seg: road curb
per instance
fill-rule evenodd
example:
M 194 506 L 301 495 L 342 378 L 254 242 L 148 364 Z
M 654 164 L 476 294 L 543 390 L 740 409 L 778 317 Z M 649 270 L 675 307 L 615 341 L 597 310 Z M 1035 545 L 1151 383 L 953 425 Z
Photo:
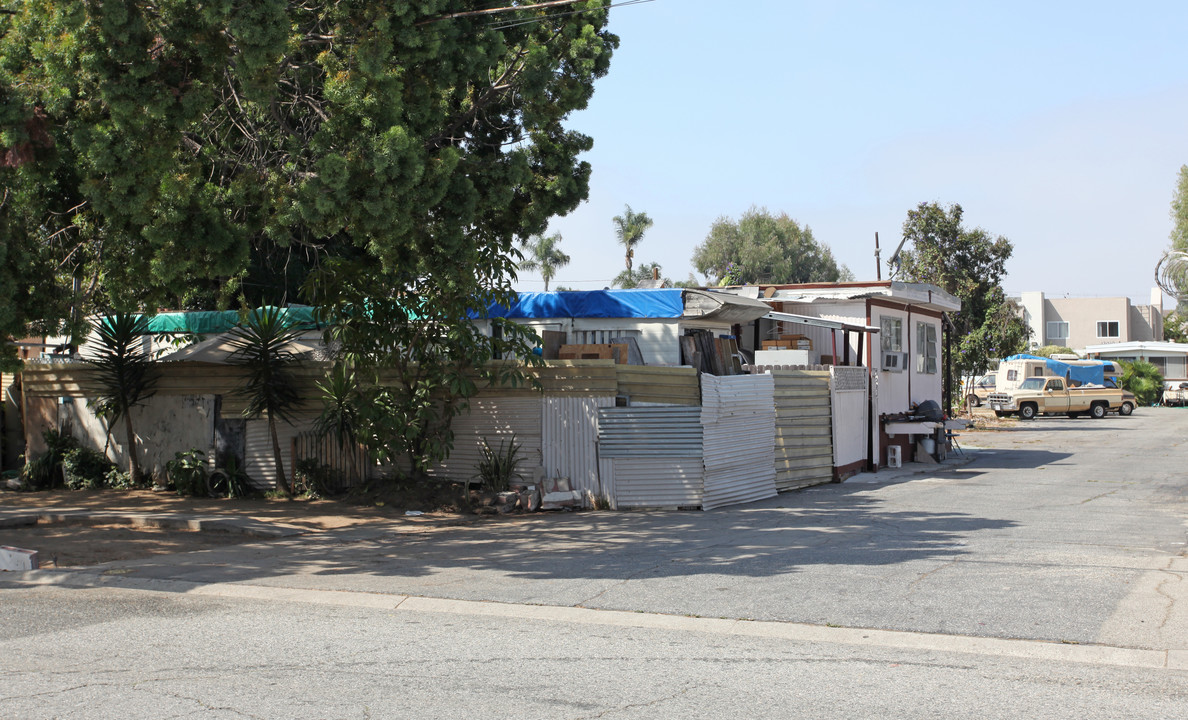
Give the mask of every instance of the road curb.
M 0 512 L 0 528 L 25 527 L 35 525 L 40 522 L 51 523 L 126 524 L 135 527 L 148 527 L 194 531 L 215 531 L 240 534 L 262 538 L 280 538 L 297 536 L 308 532 L 305 528 L 238 517 L 212 516 L 170 515 L 155 513 L 113 512 L 98 512 L 82 510 Z

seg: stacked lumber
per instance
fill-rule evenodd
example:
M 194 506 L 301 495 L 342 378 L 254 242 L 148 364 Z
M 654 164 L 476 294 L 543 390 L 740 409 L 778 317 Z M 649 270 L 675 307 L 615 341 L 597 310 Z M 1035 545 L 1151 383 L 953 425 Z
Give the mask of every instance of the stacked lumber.
M 714 337 L 710 330 L 689 330 L 681 339 L 682 364 L 697 368 L 700 372 L 717 376 L 729 376 L 743 374 L 743 368 L 738 356 L 737 341 L 732 337 Z

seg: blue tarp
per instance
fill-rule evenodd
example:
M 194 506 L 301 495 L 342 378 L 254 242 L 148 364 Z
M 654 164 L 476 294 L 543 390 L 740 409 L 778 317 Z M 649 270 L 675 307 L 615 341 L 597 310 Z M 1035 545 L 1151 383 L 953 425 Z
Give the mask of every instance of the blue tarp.
M 544 292 L 532 292 L 520 293 L 510 307 L 493 305 L 488 308 L 489 317 L 533 319 L 558 318 L 680 318 L 684 312 L 683 289 L 646 289 Z
M 1092 365 L 1072 365 L 1058 360 L 1026 354 L 1019 354 L 1007 358 L 1008 361 L 1017 360 L 1041 360 L 1045 362 L 1049 374 L 1061 377 L 1084 384 L 1104 385 L 1104 370 L 1106 363 L 1102 361 L 1085 361 L 1097 363 Z

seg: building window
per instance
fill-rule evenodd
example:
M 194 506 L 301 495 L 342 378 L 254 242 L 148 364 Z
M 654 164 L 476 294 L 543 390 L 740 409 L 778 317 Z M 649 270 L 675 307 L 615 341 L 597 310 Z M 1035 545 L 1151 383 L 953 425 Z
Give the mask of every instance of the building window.
M 881 341 L 881 350 L 891 352 L 898 352 L 902 351 L 902 319 L 891 317 L 882 317 L 880 333 Z
M 1046 337 L 1049 341 L 1054 340 L 1066 340 L 1069 335 L 1069 326 L 1068 322 L 1062 321 L 1047 321 Z
M 917 322 L 916 346 L 916 369 L 918 373 L 933 374 L 937 373 L 937 325 L 921 322 Z
M 1097 338 L 1119 338 L 1119 322 L 1115 321 L 1103 321 L 1097 323 Z

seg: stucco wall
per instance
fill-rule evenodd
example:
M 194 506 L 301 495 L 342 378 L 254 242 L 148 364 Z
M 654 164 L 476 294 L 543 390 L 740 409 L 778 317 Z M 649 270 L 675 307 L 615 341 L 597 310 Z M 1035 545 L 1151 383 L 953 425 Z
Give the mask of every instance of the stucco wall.
M 157 479 L 165 479 L 165 462 L 173 459 L 177 452 L 197 448 L 211 457 L 214 439 L 214 411 L 215 399 L 213 395 L 196 396 L 192 395 L 178 396 L 155 395 L 145 405 L 134 408 L 132 415 L 133 424 L 138 440 L 139 458 L 143 471 Z M 106 422 L 97 417 L 83 398 L 69 398 L 67 402 L 72 418 L 72 434 L 85 446 L 103 452 L 122 469 L 127 468 L 127 446 L 123 420 L 117 422 L 109 441 Z

